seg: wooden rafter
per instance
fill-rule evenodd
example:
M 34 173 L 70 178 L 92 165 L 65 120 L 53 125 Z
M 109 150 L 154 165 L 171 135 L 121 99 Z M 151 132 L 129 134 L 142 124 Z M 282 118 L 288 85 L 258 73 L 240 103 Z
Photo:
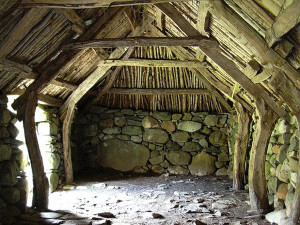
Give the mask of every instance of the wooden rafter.
M 202 0 L 200 1 L 199 2 L 198 16 L 197 21 L 197 28 L 200 34 L 204 36 L 209 37 L 210 35 L 208 30 L 209 26 L 210 18 L 210 14 L 208 10 L 207 1 L 210 1 L 208 0 Z
M 174 46 L 179 46 L 183 47 L 192 46 L 210 46 L 211 39 L 207 38 L 198 36 L 199 37 L 142 37 L 120 38 L 113 38 L 93 40 L 86 41 L 80 42 L 76 42 L 64 45 L 63 49 L 67 50 L 68 49 L 97 48 L 101 47 L 102 48 L 129 47 L 153 46 L 167 46 L 165 47 Z
M 105 87 L 102 87 L 96 97 L 95 97 L 90 101 L 86 104 L 83 110 L 85 112 L 89 110 L 89 109 L 92 105 L 97 103 L 100 99 L 102 95 L 103 95 L 108 92 L 117 78 L 123 67 L 119 66 L 114 71 L 107 79 L 108 79 L 104 86 Z M 131 47 L 130 47 L 121 59 L 125 59 L 124 60 L 129 58 L 133 52 L 135 48 Z
M 24 16 L 22 18 L 9 34 L 7 35 L 3 41 L 1 41 L 0 48 L 0 59 L 2 59 L 6 57 L 17 45 L 27 34 L 36 24 L 36 23 L 40 21 L 43 16 L 44 18 L 45 14 L 49 11 L 46 9 L 30 9 L 30 10 L 26 12 Z
M 193 61 L 179 60 L 161 60 L 141 59 L 130 59 L 126 60 L 109 60 L 99 61 L 98 66 L 130 66 L 151 67 L 181 67 L 186 68 L 184 67 L 191 68 L 202 68 L 208 66 L 206 62 Z
M 24 101 L 31 92 L 35 92 L 39 93 L 46 87 L 50 84 L 52 80 L 56 78 L 61 73 L 65 72 L 82 53 L 79 49 L 74 51 L 63 52 L 45 68 L 40 76 L 27 88 L 25 93 L 17 99 L 15 101 L 12 105 L 14 109 L 19 110 L 17 109 L 22 108 Z M 99 30 L 106 22 L 111 20 L 116 17 L 120 13 L 122 13 L 123 9 L 112 8 L 112 9 L 107 10 L 105 16 L 101 19 L 96 20 L 94 24 L 90 26 L 88 30 L 79 37 L 80 40 L 84 40 L 94 38 L 101 32 L 101 29 Z
M 272 49 L 269 48 L 266 43 L 255 31 L 255 30 L 246 25 L 245 23 L 226 9 L 220 0 L 208 1 L 210 6 L 209 10 L 214 16 L 227 23 L 222 23 L 228 31 L 232 32 L 236 37 L 236 41 L 244 45 L 243 39 L 247 39 L 247 48 L 253 55 L 258 62 L 272 75 L 277 75 L 278 69 L 284 72 L 295 85 L 300 89 L 300 79 L 299 72 L 292 67 L 289 63 Z
M 73 30 L 80 35 L 84 33 L 85 31 L 85 26 L 83 22 L 83 21 L 73 9 L 57 9 L 56 11 L 57 13 L 62 15 L 71 22 Z
M 300 1 L 296 0 L 294 2 L 285 9 L 281 11 L 277 17 L 272 25 L 272 27 L 267 30 L 266 35 L 266 40 L 270 48 L 271 47 L 272 47 L 274 43 L 280 39 L 281 37 L 287 33 L 297 25 L 300 21 Z
M 277 114 L 281 116 L 285 115 L 285 111 L 281 107 L 277 106 L 277 103 L 270 97 L 268 92 L 260 85 L 256 85 L 239 70 L 232 61 L 227 58 L 223 55 L 218 43 L 215 40 L 215 48 L 199 47 L 201 51 L 213 61 L 222 69 L 226 72 L 228 76 L 235 80 L 237 82 L 248 92 L 253 96 L 261 96 L 266 102 Z M 179 28 L 183 30 L 187 35 L 195 36 L 195 33 L 199 32 L 193 27 L 190 24 L 181 14 L 175 7 L 170 4 L 157 4 L 156 6 L 161 10 L 176 23 Z
M 186 0 L 59 0 L 61 1 L 53 0 L 23 0 L 22 2 L 22 6 L 24 7 L 49 8 L 75 8 L 79 9 L 86 8 L 109 7 L 129 6 L 130 5 L 152 4 L 171 2 L 182 1 L 188 1 Z

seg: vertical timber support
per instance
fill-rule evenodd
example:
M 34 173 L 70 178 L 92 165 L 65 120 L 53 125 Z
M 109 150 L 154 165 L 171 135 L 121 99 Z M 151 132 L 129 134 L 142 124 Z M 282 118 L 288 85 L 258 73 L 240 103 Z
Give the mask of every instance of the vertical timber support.
M 49 183 L 44 171 L 44 167 L 42 157 L 40 151 L 36 134 L 35 123 L 34 117 L 37 103 L 37 96 L 35 92 L 31 92 L 26 101 L 25 108 L 24 121 L 23 119 L 25 133 L 25 137 L 32 168 L 33 176 L 33 185 L 34 183 L 33 192 L 33 206 L 38 210 L 44 210 L 48 208 Z
M 290 218 L 288 222 L 288 225 L 297 225 L 300 218 L 300 116 L 298 113 L 297 117 L 298 129 L 298 140 L 299 138 L 298 147 L 298 156 L 299 160 L 298 163 L 298 167 L 297 180 L 295 193 L 293 203 L 291 213 L 287 216 Z
M 265 166 L 266 154 L 269 141 L 270 137 L 275 125 L 275 123 L 278 118 L 277 114 L 268 106 L 262 98 L 258 97 L 255 102 L 256 106 L 257 121 L 256 122 L 256 128 L 254 132 L 253 143 L 252 143 L 250 159 L 249 168 L 249 192 L 251 208 L 258 211 L 267 212 L 269 208 L 265 175 Z
M 71 142 L 70 138 L 71 134 L 71 129 L 72 123 L 75 113 L 75 104 L 71 104 L 74 102 L 71 102 L 68 107 L 66 113 L 66 115 L 63 121 L 63 142 L 64 162 L 64 166 L 66 179 L 66 183 L 69 184 L 73 183 L 74 179 L 73 174 L 73 170 L 71 152 Z
M 242 190 L 244 186 L 245 165 L 247 149 L 248 147 L 250 135 L 250 115 L 245 109 L 239 102 L 234 103 L 238 118 L 238 132 L 236 137 L 235 148 L 234 158 L 233 179 L 233 188 L 237 191 Z

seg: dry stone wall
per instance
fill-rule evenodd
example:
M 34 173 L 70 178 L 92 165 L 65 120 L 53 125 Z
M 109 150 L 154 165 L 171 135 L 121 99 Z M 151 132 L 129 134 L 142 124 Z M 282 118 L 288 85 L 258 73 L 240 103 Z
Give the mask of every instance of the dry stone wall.
M 39 105 L 36 110 L 35 118 L 37 133 L 38 140 L 41 153 L 42 154 L 45 172 L 49 180 L 50 191 L 53 192 L 64 180 L 64 172 L 63 155 L 62 136 L 61 123 L 59 119 L 59 113 L 57 108 L 41 105 Z
M 88 167 L 96 169 L 104 167 L 122 171 L 132 171 L 141 173 L 152 172 L 159 173 L 205 175 L 227 175 L 227 170 L 229 162 L 227 136 L 227 125 L 228 115 L 210 115 L 207 113 L 185 113 L 183 114 L 163 112 L 154 112 L 134 111 L 130 109 L 125 109 L 121 110 L 98 107 L 94 107 L 92 112 L 76 119 L 74 122 L 72 134 L 72 154 L 74 169 L 80 169 Z
M 16 121 L 15 115 L 7 109 L 7 104 L 8 100 L 6 95 L 0 95 L 0 223 L 6 224 L 10 224 L 15 222 L 15 217 L 21 213 L 25 211 L 26 203 L 26 191 L 27 183 L 25 178 L 24 169 L 23 153 L 18 147 L 23 144 L 21 141 L 15 140 L 18 134 L 18 130 L 15 125 Z
M 296 116 L 287 115 L 286 118 L 279 119 L 276 124 L 269 143 L 268 148 L 266 159 L 266 164 L 265 171 L 267 183 L 269 198 L 269 202 L 277 209 L 281 209 L 285 208 L 290 211 L 293 199 L 296 186 L 299 154 L 298 150 L 299 142 L 299 131 L 297 128 Z

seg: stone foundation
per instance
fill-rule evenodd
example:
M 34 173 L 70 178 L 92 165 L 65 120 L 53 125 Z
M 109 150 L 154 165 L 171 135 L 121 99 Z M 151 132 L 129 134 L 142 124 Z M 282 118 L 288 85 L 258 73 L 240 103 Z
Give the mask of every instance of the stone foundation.
M 166 112 L 153 112 L 135 111 L 128 109 L 119 110 L 115 109 L 108 109 L 100 107 L 94 107 L 92 112 L 74 120 L 72 136 L 73 144 L 72 149 L 74 169 L 90 168 L 97 169 L 104 167 L 122 171 L 132 171 L 142 173 L 150 171 L 158 173 L 206 175 L 227 175 L 227 168 L 229 163 L 227 137 L 227 125 L 228 115 L 210 115 L 207 113 L 195 113 L 173 114 Z
M 25 164 L 23 158 L 23 152 L 18 148 L 23 143 L 15 139 L 18 134 L 18 130 L 15 126 L 16 120 L 15 115 L 7 109 L 7 104 L 8 100 L 6 96 L 0 94 L 0 223 L 6 224 L 10 224 L 16 221 L 15 220 L 14 217 L 25 211 L 26 205 L 26 190 L 27 184 L 25 176 L 24 169 Z

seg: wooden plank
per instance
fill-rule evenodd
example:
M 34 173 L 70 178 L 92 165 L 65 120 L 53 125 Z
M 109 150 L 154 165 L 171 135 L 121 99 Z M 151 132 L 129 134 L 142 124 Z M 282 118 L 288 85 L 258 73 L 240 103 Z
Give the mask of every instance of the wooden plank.
M 184 89 L 180 88 L 176 89 L 152 89 L 148 88 L 144 89 L 140 88 L 112 88 L 107 92 L 110 94 L 116 94 L 135 95 L 211 95 L 211 93 L 206 89 Z
M 132 37 L 130 38 L 113 38 L 93 40 L 78 42 L 67 44 L 62 47 L 65 50 L 73 49 L 92 48 L 106 48 L 127 47 L 131 47 L 152 46 L 162 46 L 166 47 L 173 46 L 179 46 L 183 47 L 192 46 L 205 46 L 210 45 L 211 39 L 203 37 Z
M 0 59 L 2 59 L 6 57 L 28 33 L 45 15 L 48 11 L 47 9 L 29 9 L 15 27 L 13 29 L 5 38 L 0 44 Z
M 250 124 L 251 120 L 250 115 L 240 103 L 237 102 L 236 101 L 234 105 L 236 110 L 238 118 L 238 132 L 236 136 L 235 146 L 234 153 L 233 174 L 233 187 L 236 191 L 243 190 L 245 184 L 244 180 L 245 172 L 245 168 L 246 156 L 249 142 L 250 138 Z
M 73 30 L 80 35 L 84 33 L 85 31 L 85 26 L 83 22 L 83 21 L 73 9 L 57 9 L 56 11 L 57 13 L 62 15 L 71 22 Z
M 197 60 L 193 61 L 177 60 L 161 60 L 141 59 L 129 59 L 127 60 L 104 60 L 99 62 L 97 66 L 111 66 L 109 67 L 116 66 L 130 66 L 151 67 L 181 67 L 186 68 L 184 67 L 193 68 L 199 68 L 206 67 L 208 63 L 204 62 L 200 62 Z
M 268 92 L 259 84 L 256 85 L 239 70 L 232 61 L 225 57 L 222 53 L 222 51 L 217 42 L 217 41 L 214 42 L 215 48 L 205 47 L 207 46 L 200 47 L 201 51 L 208 57 L 213 61 L 222 69 L 226 72 L 226 74 L 237 82 L 249 93 L 256 98 L 260 95 L 272 109 L 280 116 L 284 116 L 285 112 L 282 108 L 278 106 L 276 102 L 270 97 Z M 191 35 L 195 36 L 196 30 L 194 27 L 188 25 L 189 23 L 177 10 L 176 8 L 169 4 L 158 4 L 158 6 L 164 5 L 162 7 L 158 7 L 178 25 L 180 29 L 182 29 L 187 35 Z M 177 23 L 179 17 L 181 18 L 180 23 Z M 213 1 L 208 1 L 211 3 Z
M 25 138 L 31 164 L 33 176 L 33 201 L 32 206 L 41 211 L 48 208 L 48 203 L 49 187 L 48 180 L 45 174 L 44 169 L 43 161 L 39 147 L 35 127 L 35 119 L 34 119 L 37 102 L 37 98 L 36 93 L 32 92 L 26 102 L 25 107 L 25 114 L 23 120 Z
M 300 20 L 300 1 L 298 0 L 294 0 L 292 4 L 291 4 L 286 8 L 279 13 L 271 27 L 266 32 L 266 40 L 270 48 L 271 47 L 272 47 L 274 43 L 278 41 L 282 36 L 286 34 L 298 24 L 299 24 Z
M 11 60 L 3 59 L 1 60 L 0 61 L 0 70 L 3 70 L 14 73 L 19 73 L 18 78 L 31 79 L 36 79 L 38 76 L 38 74 L 32 70 L 33 69 L 27 66 L 27 65 L 15 62 Z
M 251 79 L 257 74 L 260 69 L 260 67 L 259 63 L 255 60 L 252 60 L 248 62 L 244 71 L 245 75 L 250 79 Z
M 153 4 L 171 2 L 179 2 L 188 1 L 186 0 L 59 0 L 61 1 L 53 0 L 23 0 L 21 6 L 26 8 L 30 7 L 43 8 L 71 8 L 82 9 L 87 8 L 108 7 L 113 7 L 128 6 L 132 5 Z
M 51 83 L 52 80 L 56 78 L 59 74 L 64 73 L 82 53 L 80 50 L 63 52 L 56 57 L 43 71 L 41 75 L 27 88 L 25 93 L 17 99 L 15 101 L 12 105 L 13 108 L 17 110 L 21 108 L 27 97 L 30 92 L 35 92 L 39 93 L 40 92 Z M 94 38 L 100 33 L 102 29 L 106 22 L 110 21 L 115 18 L 120 13 L 122 13 L 123 9 L 119 10 L 115 8 L 112 9 L 108 9 L 103 17 L 98 18 L 94 24 L 90 26 L 88 30 L 78 38 L 81 40 L 84 40 Z
M 121 69 L 124 67 L 117 67 L 114 71 L 109 78 L 105 78 L 109 80 L 106 82 L 104 87 L 102 88 L 101 89 L 95 98 L 94 98 L 86 104 L 83 110 L 83 112 L 84 112 L 88 111 L 90 107 L 98 102 L 103 94 L 108 93 L 106 92 L 110 89 L 117 78 L 117 77 L 121 71 Z M 135 48 L 134 47 L 130 47 L 127 51 L 122 58 L 123 59 L 128 59 L 131 55 L 133 52 Z

